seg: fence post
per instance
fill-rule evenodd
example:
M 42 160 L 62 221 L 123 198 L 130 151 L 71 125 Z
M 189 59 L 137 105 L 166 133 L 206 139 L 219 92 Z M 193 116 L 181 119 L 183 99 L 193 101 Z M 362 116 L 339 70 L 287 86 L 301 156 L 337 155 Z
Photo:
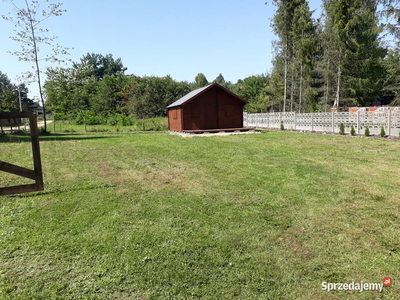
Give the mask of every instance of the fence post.
M 359 115 L 360 117 L 360 112 L 361 111 L 357 110 L 357 134 L 358 136 L 360 134 L 359 130 L 360 124 L 360 120 Z
M 390 137 L 391 133 L 391 111 L 389 108 L 388 113 L 388 125 L 387 123 L 388 127 L 388 134 Z
M 296 130 L 296 128 L 297 122 L 296 124 L 297 121 L 297 117 L 296 119 L 297 116 L 295 111 L 294 114 L 294 130 Z
M 332 110 L 332 133 L 335 133 L 334 129 L 335 121 L 334 117 L 334 113 Z
M 313 132 L 314 120 L 314 113 L 311 113 L 311 132 Z

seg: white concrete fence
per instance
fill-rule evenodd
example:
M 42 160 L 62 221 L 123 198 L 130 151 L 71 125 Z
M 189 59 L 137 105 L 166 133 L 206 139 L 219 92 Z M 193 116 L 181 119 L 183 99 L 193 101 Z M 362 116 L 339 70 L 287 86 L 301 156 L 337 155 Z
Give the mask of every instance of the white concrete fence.
M 279 129 L 282 122 L 285 129 L 333 133 L 339 133 L 340 125 L 342 122 L 345 127 L 345 133 L 350 133 L 351 126 L 353 126 L 357 135 L 364 135 L 365 129 L 368 126 L 371 135 L 379 135 L 383 126 L 386 135 L 399 136 L 400 130 L 400 110 L 386 110 L 384 111 L 360 111 L 352 113 L 348 112 L 307 113 L 284 112 L 270 113 L 244 113 L 244 126 L 249 127 L 264 128 Z

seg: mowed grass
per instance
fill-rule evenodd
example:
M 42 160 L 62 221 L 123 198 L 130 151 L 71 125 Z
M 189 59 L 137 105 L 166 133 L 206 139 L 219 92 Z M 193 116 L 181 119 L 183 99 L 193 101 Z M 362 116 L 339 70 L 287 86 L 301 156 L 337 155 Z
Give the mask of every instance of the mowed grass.
M 267 132 L 262 134 L 184 138 L 158 133 L 60 134 L 40 137 L 46 190 L 42 192 L 0 197 L 1 228 L 0 237 L 1 248 L 0 299 L 297 299 L 399 299 L 400 257 L 400 143 L 384 140 L 283 132 Z M 31 167 L 30 146 L 24 137 L 5 137 L 0 145 L 0 160 Z M 391 277 L 395 282 L 381 293 L 374 291 L 322 291 L 322 282 L 359 282 L 380 283 L 384 277 Z M 1 186 L 25 181 L 0 171 Z
M 159 118 L 141 119 L 135 120 L 132 125 L 128 125 L 124 126 L 120 124 L 114 125 L 109 125 L 105 124 L 101 125 L 76 125 L 74 121 L 62 120 L 58 120 L 54 121 L 54 118 L 48 121 L 52 123 L 47 124 L 47 131 L 53 133 L 77 133 L 90 132 L 120 132 L 143 131 L 164 131 L 168 129 L 168 119 L 164 117 L 157 117 Z

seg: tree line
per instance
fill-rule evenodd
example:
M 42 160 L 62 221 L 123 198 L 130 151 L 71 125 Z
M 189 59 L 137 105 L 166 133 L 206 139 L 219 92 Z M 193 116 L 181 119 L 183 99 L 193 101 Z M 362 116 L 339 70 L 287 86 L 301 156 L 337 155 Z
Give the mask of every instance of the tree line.
M 250 112 L 285 111 L 310 112 L 327 111 L 333 108 L 387 104 L 396 105 L 400 103 L 400 89 L 399 12 L 399 0 L 322 0 L 322 13 L 320 18 L 314 19 L 307 0 L 271 0 L 277 9 L 271 23 L 277 38 L 274 45 L 273 68 L 269 74 L 256 75 L 239 80 L 235 83 L 226 82 L 221 74 L 211 82 L 216 82 L 250 102 L 245 109 Z M 116 60 L 116 68 L 109 67 L 115 63 L 111 55 L 88 54 L 69 69 L 56 69 L 48 71 L 48 80 L 45 85 L 48 103 L 62 111 L 79 110 L 90 110 L 100 115 L 112 112 L 142 117 L 165 116 L 165 107 L 191 90 L 204 86 L 209 83 L 205 75 L 200 72 L 192 82 L 176 82 L 170 76 L 141 78 L 133 75 L 125 75 L 121 60 Z
M 115 60 L 111 54 L 103 55 L 90 52 L 68 68 L 51 68 L 46 71 L 47 79 L 42 93 L 37 55 L 33 57 L 25 57 L 24 53 L 37 54 L 37 43 L 45 41 L 50 44 L 54 40 L 42 37 L 38 40 L 32 20 L 42 21 L 34 16 L 39 1 L 26 2 L 26 8 L 19 9 L 18 20 L 26 25 L 13 39 L 21 43 L 23 49 L 27 45 L 34 50 L 13 53 L 21 59 L 34 62 L 42 102 L 45 94 L 47 108 L 55 115 L 61 118 L 90 118 L 96 123 L 111 115 L 130 116 L 137 118 L 146 118 L 166 115 L 165 107 L 192 90 L 216 82 L 250 102 L 245 109 L 250 112 L 285 111 L 310 112 L 327 111 L 333 107 L 337 109 L 348 106 L 367 106 L 375 104 L 385 104 L 398 105 L 400 101 L 400 61 L 399 40 L 400 0 L 321 0 L 322 14 L 320 18 L 314 19 L 307 0 L 271 0 L 277 9 L 271 23 L 278 40 L 274 42 L 273 68 L 270 73 L 250 76 L 233 83 L 225 80 L 221 73 L 210 83 L 202 72 L 195 77 L 193 82 L 184 81 L 178 82 L 168 75 L 164 77 L 129 75 L 120 58 Z M 5 74 L 0 73 L 0 111 L 18 110 L 18 102 L 15 97 L 17 90 L 24 103 L 29 102 L 26 96 L 27 90 L 23 85 L 13 86 Z M 64 10 L 60 10 L 60 4 L 50 4 L 44 17 L 63 15 Z M 56 47 L 57 51 L 47 59 L 58 61 L 61 54 L 67 54 L 67 49 Z M 2 17 L 9 21 L 12 17 Z
M 28 89 L 24 83 L 18 83 L 20 84 L 13 83 L 7 75 L 0 70 L 0 112 L 11 112 L 23 110 L 22 111 L 30 110 L 35 103 L 33 100 L 28 98 Z
M 307 0 L 272 0 L 277 9 L 271 24 L 278 38 L 274 45 L 275 52 L 270 85 L 266 90 L 268 99 L 267 104 L 270 108 L 281 111 L 296 111 L 301 112 L 326 111 L 332 107 L 336 108 L 350 106 L 369 106 L 373 104 L 399 104 L 399 39 L 399 0 L 322 0 L 322 17 L 314 20 Z
M 120 58 L 114 59 L 111 53 L 106 55 L 92 53 L 88 53 L 81 58 L 79 62 L 74 62 L 70 68 L 55 68 L 46 70 L 47 79 L 44 86 L 47 99 L 46 104 L 48 109 L 62 118 L 77 118 L 84 113 L 94 121 L 97 117 L 98 122 L 109 116 L 120 115 L 131 116 L 135 118 L 148 118 L 166 116 L 166 107 L 191 91 L 215 82 L 245 98 L 257 98 L 260 92 L 268 81 L 269 76 L 263 75 L 251 76 L 234 84 L 225 80 L 221 73 L 213 81 L 209 82 L 204 74 L 200 73 L 195 77 L 193 82 L 181 81 L 176 81 L 169 75 L 163 77 L 149 76 L 142 77 L 125 74 L 126 70 Z

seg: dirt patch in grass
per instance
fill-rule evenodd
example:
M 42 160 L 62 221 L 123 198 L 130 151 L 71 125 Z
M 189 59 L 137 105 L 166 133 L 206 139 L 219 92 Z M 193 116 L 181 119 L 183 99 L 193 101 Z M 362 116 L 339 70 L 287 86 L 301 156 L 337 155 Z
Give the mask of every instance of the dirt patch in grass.
M 116 184 L 124 185 L 124 186 L 130 183 L 135 182 L 139 183 L 143 186 L 153 189 L 174 188 L 182 190 L 189 191 L 200 187 L 201 186 L 200 182 L 196 180 L 195 176 L 185 173 L 180 169 L 166 169 L 164 170 L 157 170 L 151 171 L 144 173 L 138 170 L 124 170 L 120 172 L 118 178 L 114 178 Z
M 202 178 L 204 178 L 199 170 L 190 166 L 175 166 L 170 168 L 166 168 L 155 164 L 150 161 L 145 161 L 137 161 L 135 168 L 132 168 L 119 170 L 107 162 L 99 162 L 95 164 L 97 167 L 99 174 L 112 184 L 118 186 L 118 193 L 123 194 L 127 193 L 138 184 L 147 189 L 177 189 L 183 191 L 196 191 L 203 188 Z

